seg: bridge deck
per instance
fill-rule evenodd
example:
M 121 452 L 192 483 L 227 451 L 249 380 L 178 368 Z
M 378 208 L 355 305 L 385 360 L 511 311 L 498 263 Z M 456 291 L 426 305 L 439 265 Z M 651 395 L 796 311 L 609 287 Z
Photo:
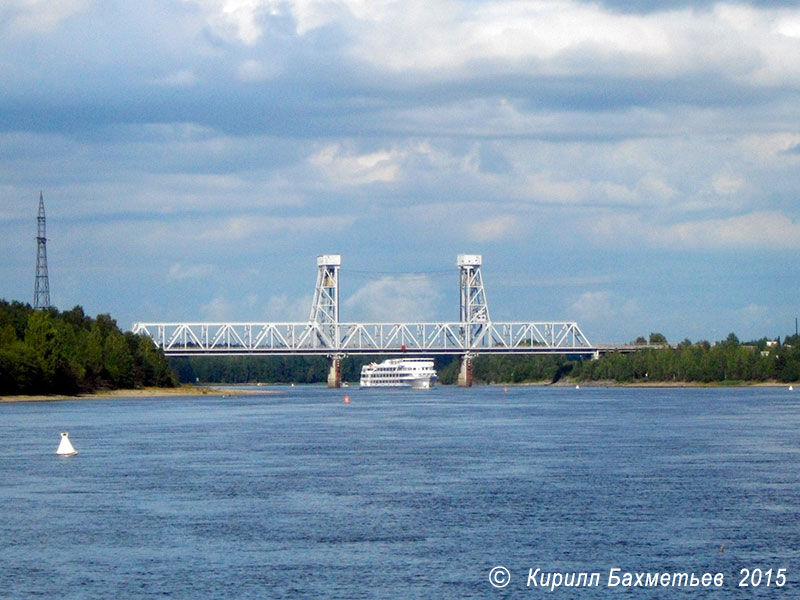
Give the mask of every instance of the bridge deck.
M 135 323 L 133 332 L 148 335 L 167 355 L 297 355 L 378 354 L 429 355 L 482 353 L 503 354 L 594 354 L 599 348 L 592 346 L 575 322 L 490 322 L 478 324 L 454 323 L 348 323 L 322 324 L 314 322 L 297 323 Z

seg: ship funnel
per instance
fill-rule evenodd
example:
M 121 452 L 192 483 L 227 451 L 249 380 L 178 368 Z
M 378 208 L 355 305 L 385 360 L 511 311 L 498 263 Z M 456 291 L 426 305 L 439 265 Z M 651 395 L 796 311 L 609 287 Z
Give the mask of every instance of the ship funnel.
M 77 454 L 77 452 L 72 445 L 70 441 L 68 436 L 68 432 L 61 432 L 61 440 L 56 453 L 59 456 L 65 456 L 63 457 L 73 456 Z

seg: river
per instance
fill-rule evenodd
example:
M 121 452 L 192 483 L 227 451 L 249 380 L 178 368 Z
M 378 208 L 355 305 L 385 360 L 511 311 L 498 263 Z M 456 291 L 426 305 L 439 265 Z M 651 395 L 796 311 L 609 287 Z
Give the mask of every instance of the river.
M 274 388 L 264 395 L 176 397 L 0 404 L 0 598 L 193 598 L 562 598 L 797 597 L 800 587 L 800 393 L 783 388 L 692 388 L 686 389 L 509 387 L 437 388 L 429 391 L 367 390 L 300 386 Z M 656 576 L 664 572 L 723 575 L 722 586 L 612 585 L 626 573 Z M 54 456 L 62 431 L 67 431 L 79 455 L 67 459 Z M 589 583 L 596 572 L 596 585 L 567 588 L 562 582 Z

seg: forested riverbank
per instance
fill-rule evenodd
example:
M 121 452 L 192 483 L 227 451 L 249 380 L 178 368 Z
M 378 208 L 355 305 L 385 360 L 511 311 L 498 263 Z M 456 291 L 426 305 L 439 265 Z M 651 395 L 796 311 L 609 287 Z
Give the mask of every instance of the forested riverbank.
M 0 395 L 78 394 L 106 390 L 152 387 L 172 387 L 179 383 L 323 383 L 327 380 L 328 362 L 325 357 L 200 357 L 167 359 L 149 338 L 121 331 L 109 314 L 88 317 L 80 306 L 63 313 L 55 309 L 34 310 L 27 303 L 0 301 Z M 506 355 L 480 355 L 473 361 L 473 381 L 478 384 L 526 384 L 581 383 L 698 385 L 778 383 L 800 382 L 800 336 L 793 335 L 780 340 L 762 339 L 742 344 L 734 334 L 717 343 L 684 341 L 671 346 L 661 334 L 651 334 L 649 342 L 662 345 L 627 354 L 611 353 L 594 360 L 577 356 L 545 355 L 512 356 Z M 379 356 L 350 356 L 341 361 L 342 381 L 358 384 L 362 364 L 384 359 Z M 434 359 L 441 384 L 455 384 L 459 368 L 459 356 L 445 356 Z
M 800 336 L 790 336 L 782 341 L 763 339 L 742 344 L 734 334 L 719 342 L 702 341 L 694 343 L 687 340 L 671 347 L 661 335 L 653 334 L 651 340 L 664 345 L 659 348 L 647 348 L 629 354 L 611 353 L 596 360 L 567 356 L 538 356 L 480 355 L 473 361 L 473 379 L 475 383 L 500 384 L 605 382 L 619 384 L 635 383 L 705 385 L 709 384 L 788 383 L 800 380 Z M 328 363 L 324 357 L 201 357 L 169 359 L 181 382 L 220 383 L 322 383 L 327 379 Z M 435 364 L 441 384 L 455 384 L 460 364 L 457 357 L 436 357 Z M 341 364 L 343 382 L 357 383 L 362 365 L 384 357 L 346 357 Z
M 695 343 L 686 340 L 673 347 L 643 350 L 626 355 L 608 354 L 595 361 L 585 361 L 575 362 L 569 376 L 576 381 L 608 381 L 620 383 L 646 383 L 650 382 L 711 384 L 750 383 L 790 383 L 800 381 L 800 337 L 795 335 L 786 338 L 782 341 L 765 339 L 742 344 L 734 334 L 730 334 L 727 339 L 712 345 L 706 341 Z
M 139 388 L 148 386 L 169 387 L 176 385 L 177 381 L 163 353 L 147 338 L 128 332 L 123 333 L 110 315 L 102 314 L 94 318 L 86 316 L 80 305 L 67 312 L 60 312 L 56 309 L 34 310 L 27 303 L 0 301 L 0 395 L 75 394 L 105 390 Z

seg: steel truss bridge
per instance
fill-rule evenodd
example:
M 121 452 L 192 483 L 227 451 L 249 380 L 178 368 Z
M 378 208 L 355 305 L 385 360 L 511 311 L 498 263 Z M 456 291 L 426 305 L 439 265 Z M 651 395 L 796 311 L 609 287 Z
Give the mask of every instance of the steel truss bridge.
M 448 355 L 469 353 L 592 354 L 598 349 L 591 346 L 575 322 L 520 323 L 490 323 L 471 335 L 468 327 L 461 323 L 338 323 L 334 329 L 333 336 L 329 337 L 314 323 L 199 323 L 136 323 L 133 332 L 148 335 L 167 355 L 233 355 L 237 354 L 280 355 L 380 354 L 389 355 Z
M 481 272 L 482 257 L 478 255 L 458 255 L 458 264 L 460 279 L 460 320 L 456 322 L 426 323 L 348 323 L 339 321 L 339 283 L 340 255 L 320 255 L 317 262 L 319 271 L 309 320 L 303 323 L 187 322 L 140 322 L 133 325 L 133 333 L 148 335 L 168 356 L 225 355 L 325 355 L 332 361 L 328 384 L 337 388 L 341 380 L 338 372 L 340 359 L 347 355 L 462 355 L 462 367 L 458 382 L 462 385 L 471 385 L 471 360 L 479 354 L 569 354 L 598 356 L 600 349 L 592 345 L 575 322 L 495 322 L 491 320 Z

